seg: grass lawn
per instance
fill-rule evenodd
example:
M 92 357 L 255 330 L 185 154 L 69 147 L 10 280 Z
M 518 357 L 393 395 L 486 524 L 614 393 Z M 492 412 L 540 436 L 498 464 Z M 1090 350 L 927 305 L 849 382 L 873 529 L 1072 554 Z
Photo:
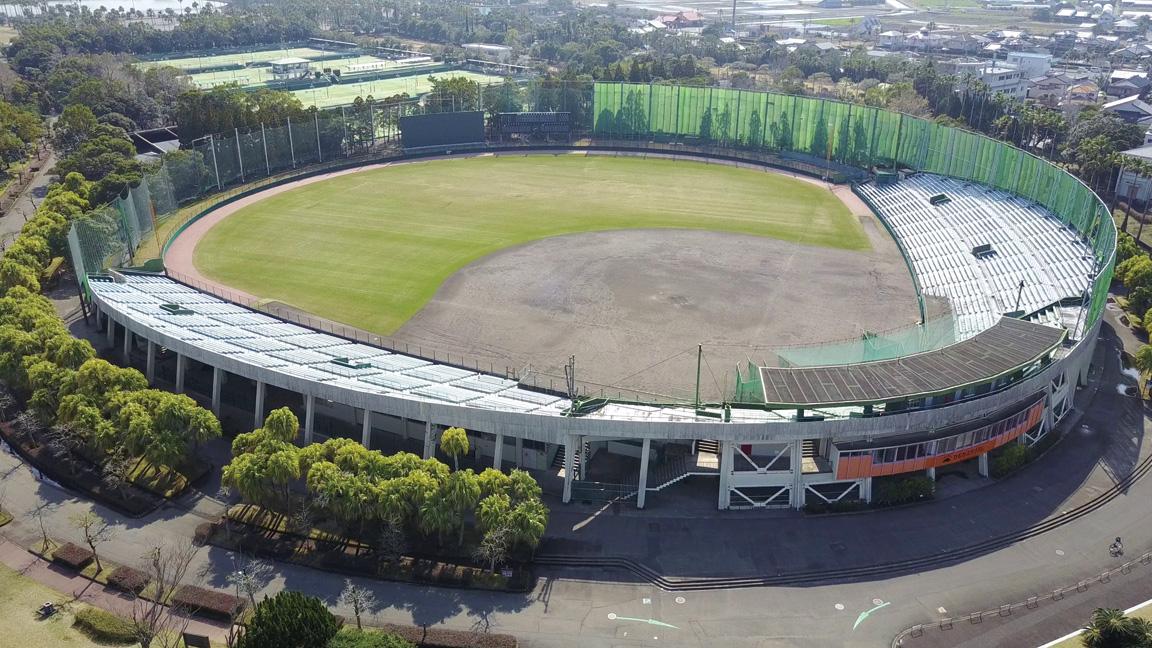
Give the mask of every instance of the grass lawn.
M 280 300 L 314 313 L 385 335 L 393 333 L 426 304 L 445 280 L 462 267 L 501 249 L 556 235 L 614 229 L 669 228 L 727 231 L 852 250 L 868 249 L 870 244 L 858 220 L 827 188 L 785 176 L 715 164 L 576 155 L 547 157 L 489 157 L 406 164 L 342 176 L 276 195 L 244 208 L 215 226 L 196 247 L 194 263 L 208 277 L 261 297 Z
M 4 636 L 17 640 L 20 648 L 54 648 L 58 647 L 93 648 L 102 646 L 72 627 L 73 618 L 72 611 L 79 608 L 81 604 L 71 603 L 68 610 L 42 621 L 38 619 L 36 611 L 45 601 L 64 602 L 67 597 L 17 573 L 5 566 L 0 566 L 0 618 L 5 619 Z

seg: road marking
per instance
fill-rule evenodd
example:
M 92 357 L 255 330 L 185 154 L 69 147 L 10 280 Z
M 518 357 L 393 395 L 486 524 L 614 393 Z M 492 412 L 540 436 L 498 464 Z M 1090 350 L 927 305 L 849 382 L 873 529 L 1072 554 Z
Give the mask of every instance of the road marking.
M 680 627 L 654 619 L 646 619 L 620 616 L 615 613 L 609 613 L 607 616 L 608 619 L 614 621 L 627 621 L 643 623 L 650 625 L 680 630 Z
M 845 605 L 841 603 L 836 603 L 834 606 L 835 609 L 839 611 L 843 611 L 845 609 Z
M 1065 554 L 1065 552 L 1063 550 L 1057 549 L 1055 552 L 1057 556 L 1064 556 Z
M 677 596 L 674 600 L 675 600 L 675 603 L 683 605 L 686 601 L 685 597 L 681 596 Z
M 945 614 L 948 612 L 947 611 L 943 606 L 939 606 L 937 611 L 938 611 L 939 614 Z
M 869 610 L 860 613 L 853 627 L 853 631 L 873 613 L 878 610 L 891 604 L 891 602 L 881 602 Z M 880 599 L 873 599 L 873 601 L 880 601 Z
M 645 605 L 651 605 L 651 598 L 642 598 L 642 604 Z

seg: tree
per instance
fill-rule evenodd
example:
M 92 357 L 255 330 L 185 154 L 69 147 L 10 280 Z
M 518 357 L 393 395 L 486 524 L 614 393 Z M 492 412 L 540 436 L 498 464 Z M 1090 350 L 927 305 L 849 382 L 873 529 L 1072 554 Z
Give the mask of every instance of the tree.
M 356 621 L 357 629 L 362 629 L 361 617 L 364 612 L 372 610 L 376 605 L 376 599 L 374 593 L 368 589 L 357 585 L 350 579 L 346 579 L 345 586 L 338 599 L 339 604 L 352 608 Z
M 500 526 L 488 530 L 474 552 L 474 559 L 488 563 L 490 571 L 495 572 L 497 565 L 506 561 L 511 543 L 512 533 L 508 527 Z
M 456 511 L 445 498 L 438 495 L 427 499 L 419 509 L 419 526 L 425 534 L 436 534 L 439 544 L 443 545 L 444 534 L 454 530 L 462 521 L 456 516 Z
M 1142 345 L 1137 351 L 1133 358 L 1133 364 L 1140 372 L 1147 374 L 1152 373 L 1152 345 Z
M 440 444 L 441 450 L 452 457 L 455 470 L 459 470 L 459 466 L 458 459 L 460 455 L 467 455 L 469 451 L 469 443 L 466 431 L 462 428 L 458 427 L 451 427 L 444 430 L 441 437 Z
M 305 595 L 299 592 L 285 590 L 270 598 L 265 598 L 257 607 L 246 629 L 237 641 L 237 648 L 313 648 L 325 646 L 336 634 L 339 628 L 338 621 L 318 598 Z
M 53 125 L 53 146 L 60 154 L 69 155 L 81 145 L 97 127 L 97 117 L 87 105 L 74 104 L 66 107 Z
M 258 559 L 247 559 L 240 557 L 234 561 L 234 570 L 228 574 L 227 579 L 238 591 L 249 598 L 252 608 L 256 608 L 255 594 L 268 584 L 275 572 L 271 564 Z
M 1097 608 L 1093 613 L 1090 621 L 1081 637 L 1082 644 L 1087 648 L 1147 648 L 1152 645 L 1152 623 L 1144 619 L 1126 616 L 1121 610 L 1110 608 Z
M 533 549 L 537 546 L 542 538 L 547 525 L 549 516 L 547 507 L 538 500 L 529 500 L 518 504 L 509 512 L 507 520 L 507 526 L 510 531 L 512 541 L 517 544 L 521 544 Z
M 473 510 L 479 500 L 481 491 L 480 485 L 473 471 L 470 469 L 462 471 L 457 470 L 450 475 L 443 489 L 443 495 L 449 506 L 453 509 L 459 521 L 459 531 L 458 544 L 463 545 L 463 539 L 464 527 L 463 520 L 469 512 Z
M 102 573 L 102 566 L 97 550 L 98 545 L 111 539 L 115 532 L 111 525 L 92 510 L 71 516 L 72 526 L 81 532 L 84 541 L 92 553 L 95 561 L 97 574 Z
M 157 638 L 166 646 L 170 640 L 174 645 L 191 619 L 165 603 L 184 580 L 190 566 L 199 550 L 189 539 L 172 546 L 155 546 L 145 555 L 142 569 L 149 577 L 149 598 L 144 598 L 138 594 L 134 594 L 131 621 L 135 638 L 143 648 L 149 648 Z

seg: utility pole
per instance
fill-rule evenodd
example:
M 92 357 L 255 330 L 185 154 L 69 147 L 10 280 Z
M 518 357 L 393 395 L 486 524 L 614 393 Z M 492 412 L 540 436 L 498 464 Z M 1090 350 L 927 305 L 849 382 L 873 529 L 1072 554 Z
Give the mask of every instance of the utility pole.
M 1018 293 L 1016 299 L 1015 306 L 1013 310 L 1014 312 L 1018 312 L 1023 290 L 1025 285 L 1025 281 L 1021 280 L 1018 287 Z

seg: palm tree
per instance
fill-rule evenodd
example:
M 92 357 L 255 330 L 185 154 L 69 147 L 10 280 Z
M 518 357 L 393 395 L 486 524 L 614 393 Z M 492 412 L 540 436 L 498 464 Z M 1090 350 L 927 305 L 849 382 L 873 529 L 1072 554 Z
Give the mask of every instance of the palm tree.
M 507 524 L 512 536 L 513 542 L 525 545 L 534 550 L 542 537 L 548 522 L 548 508 L 537 499 L 531 499 L 520 503 L 511 510 L 507 517 Z
M 449 477 L 442 491 L 445 500 L 454 512 L 459 524 L 458 545 L 463 545 L 464 524 L 463 519 L 468 512 L 474 509 L 479 500 L 481 491 L 479 483 L 473 471 L 469 469 L 464 471 L 455 471 Z
M 1086 648 L 1140 648 L 1152 645 L 1152 623 L 1144 619 L 1128 617 L 1120 610 L 1111 608 L 1097 608 L 1093 613 L 1091 620 L 1081 637 L 1082 643 Z
M 456 511 L 443 496 L 436 496 L 428 499 L 421 508 L 419 524 L 421 530 L 426 534 L 436 533 L 439 544 L 443 546 L 444 534 L 454 529 L 459 522 Z
M 440 444 L 442 450 L 453 458 L 454 470 L 459 470 L 458 459 L 460 455 L 466 455 L 469 451 L 469 443 L 466 432 L 463 428 L 457 427 L 449 427 L 442 434 Z

